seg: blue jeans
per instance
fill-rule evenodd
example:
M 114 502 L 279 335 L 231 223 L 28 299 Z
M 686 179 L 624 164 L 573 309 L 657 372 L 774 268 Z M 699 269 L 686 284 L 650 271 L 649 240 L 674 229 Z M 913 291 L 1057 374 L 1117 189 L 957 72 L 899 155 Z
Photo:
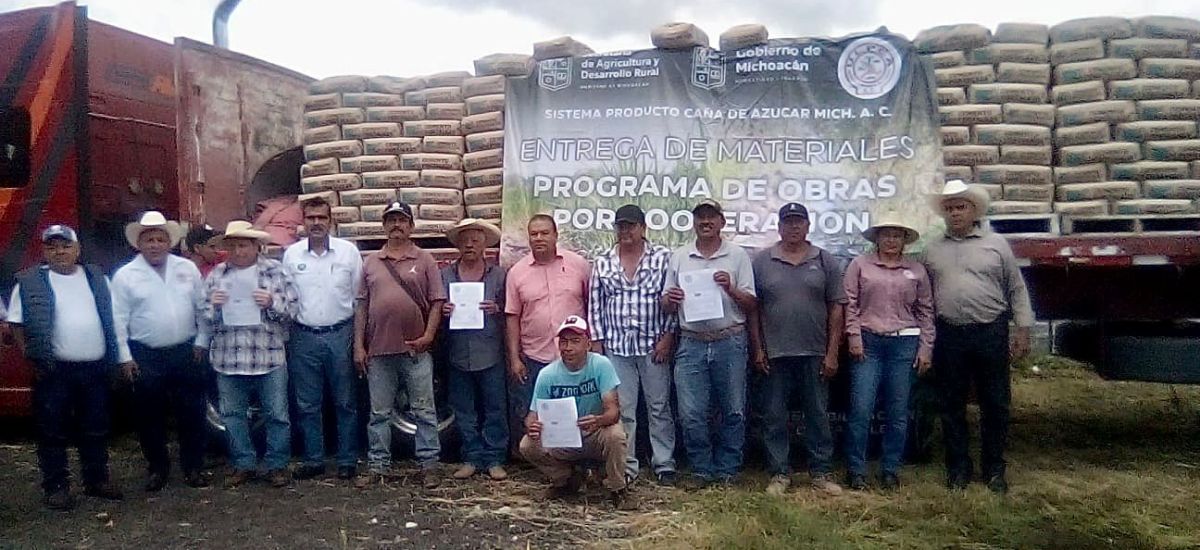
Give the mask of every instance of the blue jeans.
M 343 327 L 327 333 L 316 333 L 297 326 L 292 332 L 290 346 L 289 369 L 296 402 L 297 418 L 304 445 L 303 463 L 310 466 L 324 466 L 325 449 L 323 413 L 324 389 L 327 380 L 330 387 L 337 427 L 337 465 L 342 468 L 355 466 L 358 456 L 358 417 L 356 375 L 351 356 L 353 323 L 346 323 Z
M 290 426 L 287 395 L 288 385 L 287 368 L 278 368 L 268 373 L 260 375 L 231 375 L 219 374 L 217 379 L 222 420 L 226 429 L 232 464 L 235 469 L 245 471 L 255 470 L 257 465 L 257 455 L 249 424 L 248 411 L 253 398 L 257 398 L 265 419 L 266 439 L 266 448 L 263 458 L 263 465 L 266 470 L 278 470 L 286 467 L 290 457 Z
M 745 435 L 747 362 L 747 347 L 745 333 L 740 333 L 717 341 L 707 342 L 683 336 L 676 354 L 675 380 L 680 418 L 683 430 L 685 448 L 694 475 L 704 478 L 731 477 L 739 473 L 742 464 Z M 719 416 L 715 444 L 710 437 L 710 417 L 714 409 Z
M 434 397 L 432 357 L 428 352 L 417 355 L 400 354 L 371 357 L 367 374 L 371 406 L 371 415 L 367 430 L 369 439 L 368 466 L 372 472 L 381 473 L 391 465 L 391 442 L 392 428 L 391 421 L 396 411 L 396 396 L 402 382 L 406 393 L 411 415 L 416 425 L 415 444 L 415 456 L 423 469 L 435 468 L 438 461 L 440 446 Z
M 656 474 L 671 473 L 675 471 L 675 426 L 670 399 L 671 385 L 671 369 L 669 364 L 654 363 L 652 355 L 636 356 L 608 355 L 621 382 L 618 388 L 622 424 L 628 437 L 626 467 L 626 476 L 632 479 L 638 477 L 639 465 L 636 455 L 637 427 L 639 397 L 645 397 L 652 455 L 652 466 Z
M 762 388 L 764 432 L 763 436 L 770 475 L 789 474 L 790 439 L 787 427 L 789 415 L 789 398 L 795 390 L 800 392 L 805 423 L 805 433 L 808 469 L 813 476 L 830 474 L 833 449 L 833 441 L 827 414 L 828 389 L 827 382 L 821 378 L 822 356 L 788 356 L 770 359 L 770 373 L 764 377 Z
M 525 420 L 529 412 L 532 400 L 533 388 L 539 372 L 548 365 L 529 358 L 524 358 L 523 362 L 526 367 L 527 377 L 524 383 L 509 380 L 508 387 L 509 427 L 510 438 L 509 447 L 511 453 L 515 456 L 521 456 L 519 449 L 520 440 L 525 433 Z
M 37 456 L 42 475 L 42 488 L 48 494 L 69 487 L 69 476 L 67 446 L 74 438 L 78 448 L 84 485 L 100 485 L 109 480 L 107 439 L 109 432 L 109 369 L 104 362 L 91 362 L 81 363 L 56 361 L 36 364 L 37 374 L 33 386 L 33 401 L 35 418 L 38 428 Z
M 485 469 L 504 464 L 508 445 L 508 428 L 506 416 L 505 366 L 500 364 L 478 371 L 465 371 L 452 367 L 448 369 L 449 401 L 462 437 L 463 462 Z
M 851 366 L 851 405 L 847 427 L 846 448 L 847 471 L 852 475 L 867 475 L 866 458 L 870 420 L 878 404 L 883 412 L 880 469 L 883 474 L 897 474 L 902 464 L 906 441 L 910 391 L 915 375 L 914 367 L 919 340 L 919 336 L 883 336 L 862 332 L 865 358 Z M 881 391 L 881 399 L 876 400 Z

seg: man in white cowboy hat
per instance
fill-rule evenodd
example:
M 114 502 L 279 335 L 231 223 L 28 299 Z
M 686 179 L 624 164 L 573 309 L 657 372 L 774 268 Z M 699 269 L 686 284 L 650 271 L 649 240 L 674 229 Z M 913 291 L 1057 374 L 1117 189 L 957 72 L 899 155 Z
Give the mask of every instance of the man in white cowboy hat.
M 1007 492 L 1005 449 L 1007 443 L 1011 392 L 1009 361 L 1027 354 L 1029 350 L 1029 334 L 1034 318 L 1026 285 L 1006 238 L 987 230 L 980 222 L 989 207 L 986 191 L 954 179 L 946 184 L 942 193 L 933 197 L 934 206 L 946 221 L 946 230 L 926 245 L 925 262 L 932 278 L 937 316 L 937 335 L 933 362 L 943 409 L 942 420 L 946 451 L 947 485 L 953 489 L 965 489 L 974 472 L 968 449 L 969 437 L 965 411 L 969 390 L 973 380 L 980 405 L 983 475 L 990 490 L 1002 494 Z M 1010 322 L 1016 326 L 1010 339 Z
M 450 365 L 448 380 L 449 403 L 455 414 L 456 423 L 461 432 L 463 463 L 452 475 L 458 479 L 467 479 L 477 471 L 484 471 L 494 480 L 507 479 L 507 473 L 504 468 L 508 446 L 504 349 L 504 307 L 506 274 L 503 268 L 485 261 L 485 249 L 498 245 L 501 233 L 492 223 L 467 217 L 447 232 L 447 239 L 459 249 L 460 258 L 440 271 L 448 296 L 454 296 L 456 286 L 466 283 L 482 284 L 482 300 L 478 306 L 482 313 L 482 329 L 456 329 L 446 324 L 440 333 Z M 448 299 L 443 308 L 443 317 L 449 320 L 453 315 L 457 305 Z
M 217 375 L 221 414 L 226 430 L 233 470 L 225 481 L 228 488 L 236 487 L 255 477 L 258 461 L 247 414 L 251 404 L 256 398 L 266 422 L 266 448 L 262 463 L 273 487 L 285 487 L 291 479 L 287 466 L 291 453 L 288 407 L 288 377 L 285 345 L 289 335 L 288 328 L 297 311 L 297 292 L 292 279 L 280 262 L 265 257 L 260 254 L 261 247 L 270 239 L 270 235 L 253 227 L 249 221 L 230 221 L 217 242 L 229 252 L 228 260 L 215 267 L 206 282 L 207 303 L 202 314 L 211 331 L 210 361 Z
M 133 384 L 138 434 L 149 472 L 144 488 L 148 492 L 157 492 L 165 486 L 170 468 L 167 446 L 166 419 L 168 409 L 173 410 L 177 421 L 181 465 L 185 483 L 195 488 L 208 485 L 201 475 L 206 438 L 204 418 L 207 375 L 201 364 L 208 345 L 207 326 L 199 321 L 205 299 L 203 278 L 195 264 L 170 252 L 180 241 L 183 231 L 179 224 L 156 211 L 146 211 L 137 222 L 129 223 L 125 229 L 126 240 L 140 253 L 114 274 L 112 288 L 115 325 L 124 377 Z
M 325 473 L 324 400 L 325 388 L 328 383 L 336 420 L 337 440 L 336 466 L 338 479 L 351 480 L 356 476 L 359 438 L 357 384 L 352 355 L 354 308 L 362 273 L 362 255 L 353 243 L 330 235 L 334 228 L 331 206 L 323 197 L 305 200 L 301 205 L 307 237 L 288 247 L 283 256 L 283 264 L 293 279 L 298 293 L 298 311 L 290 342 L 289 376 L 294 391 L 299 429 L 303 439 L 303 464 L 294 472 L 297 479 L 310 479 Z
M 842 490 L 832 477 L 833 440 L 827 415 L 828 383 L 837 372 L 839 352 L 844 330 L 844 307 L 846 302 L 841 265 L 831 253 L 807 241 L 810 227 L 808 208 L 798 203 L 787 203 L 778 210 L 780 242 L 757 253 L 753 261 L 754 277 L 758 303 L 750 318 L 751 356 L 755 367 L 763 377 L 761 386 L 763 435 L 771 478 L 767 493 L 782 494 L 790 485 L 790 439 L 787 428 L 790 397 L 799 392 L 805 419 L 807 463 L 813 488 L 825 494 L 838 495 Z

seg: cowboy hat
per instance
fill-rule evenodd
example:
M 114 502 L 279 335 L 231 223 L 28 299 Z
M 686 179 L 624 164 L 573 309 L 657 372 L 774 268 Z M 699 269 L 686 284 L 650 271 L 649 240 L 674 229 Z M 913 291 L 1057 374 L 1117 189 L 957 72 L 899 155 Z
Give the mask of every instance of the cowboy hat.
M 919 239 L 919 232 L 904 222 L 897 212 L 892 211 L 888 211 L 879 216 L 873 225 L 862 233 L 864 238 L 873 243 L 877 243 L 878 234 L 881 229 L 888 227 L 902 229 L 905 233 L 905 244 L 911 244 Z
M 932 195 L 931 204 L 935 211 L 941 215 L 945 201 L 953 199 L 964 199 L 969 201 L 976 207 L 976 214 L 980 217 L 986 215 L 990 201 L 988 193 L 983 189 L 977 186 L 967 184 L 961 180 L 952 180 L 946 183 L 941 193 Z
M 471 218 L 466 218 L 459 222 L 447 232 L 447 239 L 457 247 L 459 234 L 463 231 L 471 229 L 482 230 L 486 237 L 486 247 L 491 247 L 495 246 L 499 243 L 501 236 L 501 231 L 489 222 L 483 220 Z
M 127 224 L 125 228 L 125 236 L 128 243 L 136 249 L 140 235 L 145 231 L 151 229 L 160 229 L 166 232 L 169 238 L 171 247 L 176 247 L 183 235 L 183 230 L 178 222 L 167 220 L 161 212 L 151 210 L 144 213 L 137 222 Z
M 224 242 L 224 240 L 233 238 L 250 239 L 264 243 L 270 240 L 271 236 L 267 232 L 255 229 L 251 222 L 240 220 L 229 221 L 226 227 L 224 234 L 214 237 L 210 242 L 217 244 Z

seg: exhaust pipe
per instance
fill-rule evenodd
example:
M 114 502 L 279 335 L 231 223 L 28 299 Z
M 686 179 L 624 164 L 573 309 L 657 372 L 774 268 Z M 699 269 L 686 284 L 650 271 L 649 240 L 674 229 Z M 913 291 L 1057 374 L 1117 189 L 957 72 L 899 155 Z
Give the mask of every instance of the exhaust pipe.
M 213 43 L 217 48 L 228 49 L 229 45 L 228 40 L 228 23 L 233 11 L 239 4 L 241 0 L 221 0 L 214 11 L 212 23 Z

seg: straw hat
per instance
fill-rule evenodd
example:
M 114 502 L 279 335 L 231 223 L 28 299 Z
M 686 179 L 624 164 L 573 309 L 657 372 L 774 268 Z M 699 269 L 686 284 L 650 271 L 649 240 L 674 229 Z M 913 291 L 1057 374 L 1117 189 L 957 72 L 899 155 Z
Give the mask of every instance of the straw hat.
M 171 247 L 175 247 L 183 237 L 183 230 L 178 222 L 167 220 L 161 212 L 151 210 L 143 213 L 138 221 L 125 225 L 125 236 L 130 246 L 136 248 L 138 240 L 142 232 L 149 229 L 162 229 L 168 234 Z
M 880 215 L 872 226 L 863 232 L 864 238 L 873 243 L 877 243 L 878 234 L 881 229 L 888 227 L 902 229 L 905 233 L 905 244 L 911 244 L 917 241 L 920 235 L 916 230 L 904 222 L 897 212 L 889 211 Z
M 965 199 L 973 203 L 976 209 L 976 214 L 980 217 L 986 215 L 990 201 L 988 193 L 983 189 L 977 186 L 967 184 L 961 180 L 952 180 L 946 183 L 941 193 L 932 195 L 931 202 L 935 211 L 941 215 L 945 201 L 953 199 Z
M 499 243 L 501 236 L 500 230 L 491 223 L 483 220 L 471 218 L 466 218 L 459 222 L 447 232 L 447 239 L 456 246 L 458 245 L 458 237 L 461 232 L 470 229 L 474 229 L 483 231 L 486 237 L 486 247 L 491 247 L 495 246 Z
M 254 228 L 251 222 L 240 220 L 229 221 L 223 234 L 215 237 L 210 241 L 214 244 L 220 244 L 226 239 L 236 238 L 256 240 L 261 243 L 268 242 L 271 237 L 269 233 Z

